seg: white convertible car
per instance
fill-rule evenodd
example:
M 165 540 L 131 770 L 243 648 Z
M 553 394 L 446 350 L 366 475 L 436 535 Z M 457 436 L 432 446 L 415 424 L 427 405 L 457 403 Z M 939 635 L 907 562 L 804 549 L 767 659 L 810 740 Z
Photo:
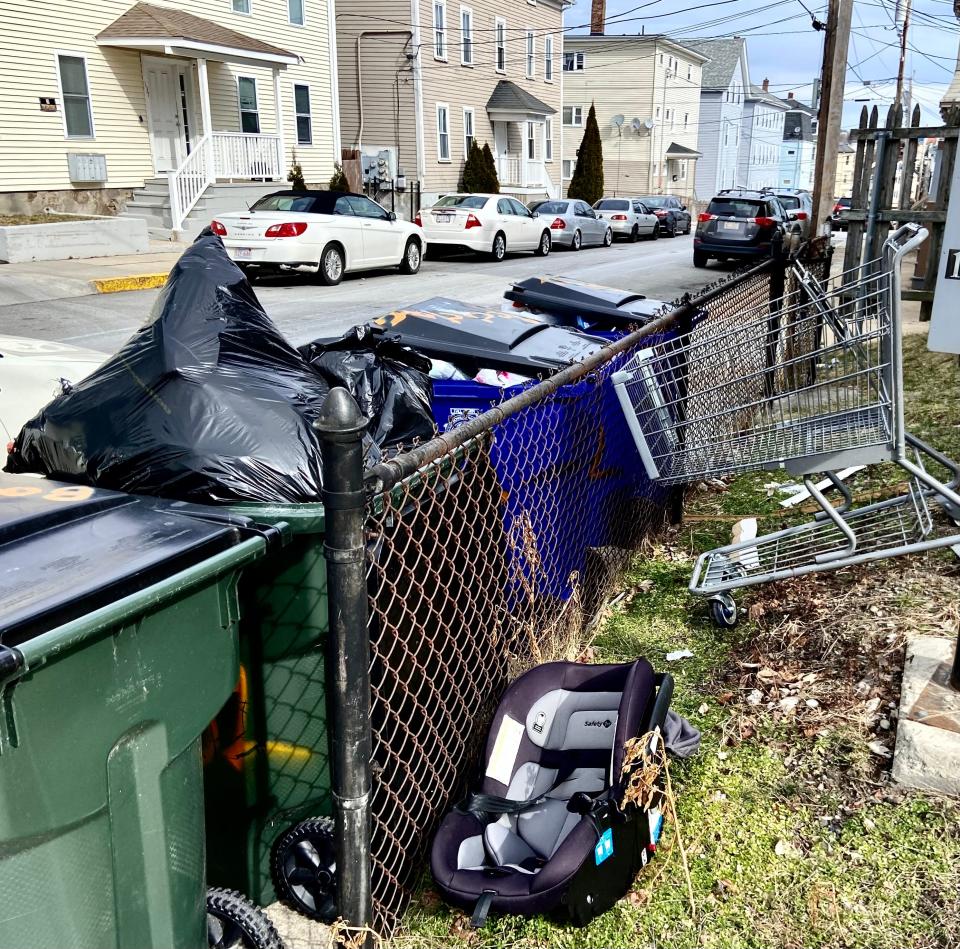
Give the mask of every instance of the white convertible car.
M 318 274 L 327 285 L 338 284 L 346 272 L 395 266 L 404 273 L 413 274 L 419 270 L 427 246 L 423 231 L 415 224 L 398 219 L 396 215 L 363 195 L 326 191 L 283 191 L 264 196 L 248 210 L 220 215 L 210 223 L 212 231 L 221 237 L 231 258 L 252 278 L 268 272 L 293 271 Z

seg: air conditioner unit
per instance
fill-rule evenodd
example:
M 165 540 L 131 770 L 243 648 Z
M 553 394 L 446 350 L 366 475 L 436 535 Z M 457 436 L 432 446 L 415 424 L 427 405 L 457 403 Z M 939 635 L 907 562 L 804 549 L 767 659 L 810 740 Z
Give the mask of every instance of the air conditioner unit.
M 71 182 L 82 183 L 94 183 L 105 182 L 108 176 L 107 171 L 106 157 L 104 154 L 67 152 L 69 175 Z

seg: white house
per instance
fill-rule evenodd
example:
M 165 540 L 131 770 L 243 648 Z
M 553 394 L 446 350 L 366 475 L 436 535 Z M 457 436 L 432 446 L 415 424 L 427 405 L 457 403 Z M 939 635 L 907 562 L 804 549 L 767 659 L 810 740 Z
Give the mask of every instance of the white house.
M 745 38 L 729 38 L 684 40 L 684 45 L 708 58 L 702 69 L 698 137 L 698 149 L 702 154 L 697 166 L 696 183 L 697 198 L 707 200 L 719 190 L 745 184 L 738 176 L 738 159 L 743 126 L 746 94 L 750 87 Z
M 740 141 L 738 161 L 739 166 L 738 185 L 750 189 L 774 188 L 780 185 L 780 169 L 781 149 L 784 132 L 784 117 L 790 106 L 769 92 L 769 80 L 764 79 L 761 86 L 751 85 L 749 92 L 745 97 L 742 135 Z
M 812 190 L 813 185 L 817 132 L 817 110 L 799 101 L 790 93 L 786 99 L 780 100 L 789 107 L 789 111 L 785 113 L 783 139 L 781 143 L 780 174 L 779 187 Z

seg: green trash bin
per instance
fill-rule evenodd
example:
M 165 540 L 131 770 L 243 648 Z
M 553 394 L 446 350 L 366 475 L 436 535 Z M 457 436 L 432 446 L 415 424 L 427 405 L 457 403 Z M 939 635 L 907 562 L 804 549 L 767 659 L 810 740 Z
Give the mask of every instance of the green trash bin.
M 327 592 L 323 504 L 237 505 L 230 509 L 265 525 L 286 522 L 290 536 L 288 544 L 245 572 L 239 590 L 241 606 L 240 641 L 241 672 L 236 690 L 204 736 L 204 769 L 209 880 L 215 885 L 239 889 L 264 906 L 276 899 L 270 867 L 273 844 L 293 825 L 304 819 L 332 814 L 326 704 Z
M 201 733 L 231 694 L 237 680 L 238 574 L 264 551 L 267 540 L 232 524 L 188 517 L 183 506 L 101 490 L 0 474 L 0 887 L 0 949 L 151 949 L 207 947 Z

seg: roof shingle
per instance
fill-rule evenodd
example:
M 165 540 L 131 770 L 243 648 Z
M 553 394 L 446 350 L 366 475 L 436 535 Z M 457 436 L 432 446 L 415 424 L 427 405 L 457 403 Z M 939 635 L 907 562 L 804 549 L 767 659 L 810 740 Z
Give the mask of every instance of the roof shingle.
M 495 110 L 525 112 L 541 115 L 556 114 L 556 109 L 543 102 L 521 87 L 508 80 L 500 80 L 494 90 L 486 105 L 488 111 Z
M 683 39 L 683 45 L 710 59 L 703 67 L 701 84 L 704 91 L 727 90 L 745 47 L 745 39 L 741 37 L 721 38 Z

